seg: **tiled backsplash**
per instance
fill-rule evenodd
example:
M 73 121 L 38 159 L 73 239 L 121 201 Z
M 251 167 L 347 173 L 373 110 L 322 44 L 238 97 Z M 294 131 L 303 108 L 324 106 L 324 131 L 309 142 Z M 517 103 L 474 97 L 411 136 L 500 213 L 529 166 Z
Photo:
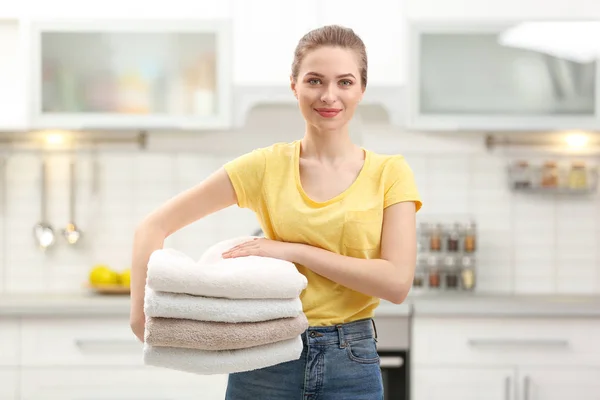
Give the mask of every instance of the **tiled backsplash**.
M 507 187 L 505 171 L 508 156 L 486 153 L 481 137 L 427 136 L 391 130 L 383 125 L 365 123 L 354 132 L 361 131 L 361 145 L 377 152 L 404 154 L 414 171 L 425 204 L 419 217 L 454 216 L 458 219 L 473 217 L 478 226 L 478 290 L 484 292 L 521 293 L 600 293 L 600 204 L 597 197 L 558 197 L 512 193 Z M 294 110 L 278 112 L 275 116 L 267 111 L 258 114 L 245 130 L 239 132 L 199 135 L 195 147 L 180 151 L 153 147 L 147 152 L 100 152 L 97 159 L 100 167 L 96 195 L 92 189 L 92 154 L 84 153 L 77 156 L 78 180 L 77 221 L 86 236 L 81 247 L 70 248 L 62 239 L 49 253 L 43 254 L 35 246 L 32 229 L 40 217 L 40 187 L 41 156 L 31 153 L 8 154 L 5 204 L 0 215 L 1 239 L 0 287 L 7 292 L 51 291 L 56 292 L 80 290 L 92 265 L 102 262 L 121 270 L 129 265 L 133 230 L 137 222 L 152 209 L 177 193 L 199 182 L 228 160 L 246 151 L 278 141 L 289 141 L 302 136 L 303 127 Z M 259 226 L 252 212 L 231 207 L 194 224 L 173 235 L 166 243 L 197 258 L 208 245 L 228 237 L 251 234 Z M 48 155 L 49 187 L 48 216 L 57 231 L 68 222 L 68 154 Z

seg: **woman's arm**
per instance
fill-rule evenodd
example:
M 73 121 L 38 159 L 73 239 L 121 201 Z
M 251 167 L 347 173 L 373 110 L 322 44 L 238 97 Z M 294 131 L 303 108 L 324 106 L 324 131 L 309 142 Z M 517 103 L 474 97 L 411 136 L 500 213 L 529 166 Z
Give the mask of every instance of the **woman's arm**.
M 251 255 L 267 256 L 282 259 L 300 264 L 329 279 L 359 292 L 377 297 L 399 304 L 404 301 L 412 285 L 416 262 L 416 208 L 414 202 L 402 202 L 389 206 L 384 211 L 380 258 L 368 260 L 341 255 L 319 248 L 303 244 L 279 242 L 261 239 L 239 245 L 222 255 L 226 257 L 239 257 Z
M 290 255 L 291 261 L 300 264 L 329 279 L 359 292 L 378 297 L 399 304 L 404 301 L 413 283 L 416 261 L 416 229 L 415 206 L 413 202 L 401 202 L 390 206 L 384 210 L 380 258 L 368 260 L 344 256 L 315 247 L 299 244 L 290 247 Z
M 134 237 L 131 273 L 131 299 L 130 320 L 131 328 L 139 339 L 143 341 L 145 318 L 143 309 L 144 301 L 144 291 L 147 273 L 147 263 L 152 252 L 163 247 L 164 241 L 168 236 L 188 225 L 206 216 L 236 203 L 236 195 L 228 175 L 225 170 L 221 168 L 201 183 L 171 199 L 147 216 L 137 227 Z

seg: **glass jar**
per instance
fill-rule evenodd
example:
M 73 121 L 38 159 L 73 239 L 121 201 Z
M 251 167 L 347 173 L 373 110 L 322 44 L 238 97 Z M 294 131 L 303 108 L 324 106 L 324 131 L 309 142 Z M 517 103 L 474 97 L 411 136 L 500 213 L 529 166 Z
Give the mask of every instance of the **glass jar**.
M 460 247 L 460 228 L 458 224 L 454 224 L 454 225 L 449 231 L 447 239 L 447 251 L 450 252 L 458 252 Z
M 464 236 L 463 241 L 463 248 L 465 253 L 474 253 L 476 250 L 476 226 L 475 222 L 470 222 L 472 223 L 467 224 L 465 228 Z
M 470 255 L 466 255 L 462 257 L 461 264 L 461 286 L 463 290 L 472 291 L 475 287 L 475 258 Z
M 514 189 L 523 189 L 532 187 L 531 171 L 530 164 L 526 161 L 518 161 L 513 165 L 512 172 L 512 181 Z
M 430 230 L 431 232 L 430 224 L 422 222 L 419 226 L 418 231 L 417 252 L 420 253 L 429 251 L 430 243 Z
M 541 181 L 540 183 L 542 187 L 547 188 L 554 188 L 558 187 L 559 180 L 558 167 L 556 162 L 552 161 L 548 161 L 544 163 L 542 168 Z
M 427 261 L 428 277 L 428 287 L 434 289 L 440 288 L 441 284 L 441 274 L 440 267 L 438 263 L 438 259 L 435 255 L 430 255 Z
M 568 180 L 568 185 L 570 189 L 579 190 L 588 188 L 586 166 L 585 162 L 573 162 L 569 173 Z
M 443 232 L 442 225 L 440 224 L 436 224 L 432 229 L 430 235 L 430 251 L 437 252 L 441 251 L 442 249 L 442 236 Z
M 417 254 L 417 262 L 414 279 L 413 280 L 413 288 L 418 290 L 425 287 L 427 277 L 426 270 L 426 265 L 427 267 L 426 260 L 424 254 Z
M 460 286 L 460 276 L 456 258 L 453 256 L 447 256 L 444 261 L 445 277 L 445 287 L 448 289 L 458 289 Z

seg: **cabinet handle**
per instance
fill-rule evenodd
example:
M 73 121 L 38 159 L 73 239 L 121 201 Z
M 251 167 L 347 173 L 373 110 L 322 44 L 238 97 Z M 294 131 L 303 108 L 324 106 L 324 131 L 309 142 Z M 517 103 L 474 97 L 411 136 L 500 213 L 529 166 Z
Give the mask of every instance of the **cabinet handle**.
M 512 381 L 510 376 L 507 376 L 505 379 L 505 400 L 511 400 L 511 393 Z
M 529 376 L 525 376 L 524 381 L 524 387 L 523 400 L 529 400 L 530 398 L 530 380 Z
M 116 346 L 121 347 L 126 346 L 128 347 L 136 345 L 139 349 L 139 343 L 133 340 L 127 339 L 76 339 L 74 342 L 77 347 L 79 348 L 97 346 L 107 347 L 108 346 Z
M 387 356 L 384 356 L 380 357 L 380 367 L 385 368 L 399 368 L 403 366 L 404 364 L 404 359 L 401 357 Z
M 469 346 L 475 347 L 496 346 L 500 346 L 507 347 L 505 346 L 534 347 L 568 347 L 569 343 L 567 340 L 555 339 L 533 339 L 529 340 L 511 339 L 472 339 L 468 341 Z

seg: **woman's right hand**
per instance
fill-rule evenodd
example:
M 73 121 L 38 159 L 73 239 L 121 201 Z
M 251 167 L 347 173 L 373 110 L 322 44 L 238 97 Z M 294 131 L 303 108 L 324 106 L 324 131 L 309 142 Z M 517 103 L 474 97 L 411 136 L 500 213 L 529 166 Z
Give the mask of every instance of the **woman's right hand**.
M 140 341 L 144 342 L 145 321 L 144 306 L 144 294 L 147 277 L 147 263 L 153 251 L 163 248 L 164 241 L 168 236 L 182 228 L 210 214 L 235 204 L 237 200 L 234 188 L 225 169 L 221 168 L 195 187 L 185 191 L 171 199 L 147 216 L 140 224 L 135 232 L 133 249 L 130 292 L 131 301 L 130 318 L 130 326 L 134 334 Z
M 137 315 L 137 313 L 132 313 L 131 317 L 130 318 L 130 326 L 132 330 L 132 331 L 138 339 L 142 342 L 144 342 L 145 324 L 145 318 L 142 312 L 142 316 Z

